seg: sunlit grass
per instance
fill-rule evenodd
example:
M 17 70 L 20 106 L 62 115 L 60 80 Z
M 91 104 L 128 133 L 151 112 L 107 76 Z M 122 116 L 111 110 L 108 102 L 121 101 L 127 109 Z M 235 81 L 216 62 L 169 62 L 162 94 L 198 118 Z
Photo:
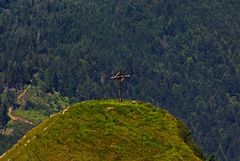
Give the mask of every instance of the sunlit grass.
M 180 160 L 185 161 L 195 161 L 202 160 L 196 156 L 197 152 L 193 150 L 193 145 L 188 137 L 189 132 L 180 121 L 176 119 L 166 111 L 148 104 L 140 102 L 125 101 L 122 103 L 112 100 L 107 100 L 103 101 L 87 101 L 76 104 L 63 114 L 62 112 L 47 120 L 32 130 L 12 149 L 3 157 L 3 160 L 11 159 L 12 160 L 27 160 L 30 158 L 33 160 L 51 160 L 49 161 L 60 160 L 123 160 L 136 161 L 145 160 L 176 161 Z
M 47 118 L 49 117 L 45 115 L 44 112 L 45 111 L 36 110 L 32 109 L 26 110 L 22 109 L 18 109 L 13 112 L 14 116 L 18 116 L 22 118 L 30 121 L 34 123 L 35 124 L 37 124 L 41 122 Z

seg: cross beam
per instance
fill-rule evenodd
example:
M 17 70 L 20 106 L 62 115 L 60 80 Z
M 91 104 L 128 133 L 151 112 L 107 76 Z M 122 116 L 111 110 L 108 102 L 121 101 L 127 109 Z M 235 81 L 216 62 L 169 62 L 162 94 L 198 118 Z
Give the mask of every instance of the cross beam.
M 120 70 L 115 76 L 111 77 L 110 78 L 118 82 L 118 96 L 119 102 L 122 102 L 122 85 L 124 81 L 126 78 L 130 78 L 132 76 L 128 75 L 124 75 Z

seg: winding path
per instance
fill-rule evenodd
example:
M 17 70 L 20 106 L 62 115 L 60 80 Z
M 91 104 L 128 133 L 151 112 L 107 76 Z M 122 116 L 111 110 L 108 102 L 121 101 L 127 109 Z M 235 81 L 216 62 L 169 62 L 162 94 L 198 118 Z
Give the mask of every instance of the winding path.
M 17 98 L 18 101 L 22 96 L 23 98 L 23 95 L 25 95 L 27 91 L 27 87 Z
M 19 121 L 23 122 L 27 124 L 33 125 L 33 123 L 32 122 L 22 118 L 21 117 L 13 116 L 12 111 L 13 113 L 13 107 L 12 106 L 8 108 L 8 116 L 9 116 L 11 121 Z M 30 84 L 23 92 L 20 92 L 22 93 L 18 95 L 17 100 L 18 102 L 26 93 L 28 88 L 30 88 Z
M 27 124 L 33 125 L 33 123 L 32 122 L 27 120 L 20 117 L 16 117 L 12 115 L 13 107 L 10 107 L 8 110 L 8 115 L 12 121 L 19 121 L 23 122 Z

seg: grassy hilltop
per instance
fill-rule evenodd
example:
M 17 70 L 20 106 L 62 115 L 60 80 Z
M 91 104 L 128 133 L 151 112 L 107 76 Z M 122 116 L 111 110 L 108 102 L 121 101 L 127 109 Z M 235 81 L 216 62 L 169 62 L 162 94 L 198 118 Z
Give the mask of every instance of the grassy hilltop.
M 194 140 L 203 147 L 205 152 L 209 155 L 213 154 L 221 161 L 233 161 L 240 160 L 240 141 L 239 137 L 240 129 L 240 29 L 240 1 L 234 0 L 190 0 L 186 1 L 180 0 L 127 0 L 123 1 L 115 0 L 108 1 L 100 0 L 0 0 L 0 94 L 4 93 L 4 90 L 13 88 L 17 90 L 31 83 L 34 85 L 36 81 L 35 74 L 41 82 L 41 90 L 45 93 L 52 93 L 57 92 L 72 101 L 77 100 L 89 100 L 101 98 L 111 98 L 115 96 L 114 83 L 106 79 L 122 67 L 124 73 L 133 75 L 126 87 L 125 98 L 142 100 L 163 106 L 174 115 L 184 120 L 193 133 Z M 9 106 L 8 102 L 1 100 L 0 105 L 0 127 L 4 127 L 7 121 L 6 110 Z M 36 114 L 34 110 L 28 111 L 19 110 L 17 114 L 32 116 Z M 9 147 L 1 148 L 10 142 L 6 138 L 0 146 L 0 153 L 4 152 Z M 43 110 L 39 108 L 41 115 Z
M 70 160 L 140 160 L 158 160 L 165 161 L 171 160 L 178 161 L 176 160 L 200 161 L 201 156 L 195 145 L 191 141 L 188 129 L 178 120 L 164 110 L 145 103 L 132 101 L 125 101 L 121 104 L 112 100 L 107 100 L 103 101 L 87 101 L 76 104 L 70 108 L 58 113 L 45 121 L 41 124 L 29 132 L 11 149 L 3 156 L 0 160 L 37 160 L 51 161 Z

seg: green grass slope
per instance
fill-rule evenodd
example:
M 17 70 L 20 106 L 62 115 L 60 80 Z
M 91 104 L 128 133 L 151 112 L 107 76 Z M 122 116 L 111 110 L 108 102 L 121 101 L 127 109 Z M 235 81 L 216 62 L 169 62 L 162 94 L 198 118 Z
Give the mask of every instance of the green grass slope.
M 196 146 L 191 141 L 188 129 L 178 120 L 166 111 L 149 104 L 133 101 L 124 101 L 122 104 L 112 100 L 107 100 L 103 101 L 86 101 L 73 105 L 69 110 L 65 110 L 57 114 L 46 120 L 41 124 L 29 132 L 11 149 L 2 156 L 0 160 L 22 161 L 29 160 L 56 161 L 103 160 L 125 160 L 134 161 L 147 160 L 151 161 L 155 160 L 166 161 L 170 160 L 175 161 L 198 161 L 202 160 Z

